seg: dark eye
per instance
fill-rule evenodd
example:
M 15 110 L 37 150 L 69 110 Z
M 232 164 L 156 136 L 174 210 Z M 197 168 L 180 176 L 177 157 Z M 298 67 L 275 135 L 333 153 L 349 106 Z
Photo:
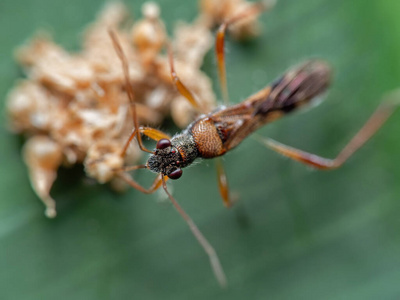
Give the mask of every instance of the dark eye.
M 171 146 L 171 144 L 170 140 L 166 139 L 161 139 L 157 142 L 156 147 L 158 149 L 164 149 L 170 146 Z
M 170 173 L 168 176 L 170 179 L 174 179 L 175 180 L 181 177 L 183 172 L 182 171 L 180 168 L 177 168 L 177 169 Z

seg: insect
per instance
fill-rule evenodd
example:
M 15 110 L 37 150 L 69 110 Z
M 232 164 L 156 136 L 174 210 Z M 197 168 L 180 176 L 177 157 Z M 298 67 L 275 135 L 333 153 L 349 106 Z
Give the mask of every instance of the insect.
M 136 114 L 132 88 L 129 81 L 128 70 L 128 62 L 116 34 L 111 30 L 110 35 L 117 53 L 121 61 L 125 76 L 127 92 L 131 101 L 134 120 L 134 129 L 126 143 L 121 155 L 123 156 L 133 139 L 137 139 L 140 149 L 151 154 L 144 165 L 126 166 L 120 169 L 115 169 L 116 174 L 134 188 L 144 193 L 151 193 L 162 186 L 172 203 L 187 223 L 192 232 L 209 257 L 212 268 L 217 279 L 222 286 L 226 285 L 226 278 L 217 255 L 215 251 L 191 219 L 177 202 L 168 190 L 166 183 L 168 179 L 178 180 L 183 174 L 182 169 L 190 165 L 197 159 L 217 158 L 218 185 L 224 204 L 228 207 L 232 205 L 225 173 L 219 157 L 238 146 L 245 138 L 262 126 L 278 119 L 298 109 L 326 91 L 331 79 L 331 69 L 326 62 L 318 60 L 311 60 L 293 68 L 288 71 L 274 82 L 242 102 L 232 106 L 221 106 L 210 112 L 206 112 L 198 103 L 192 93 L 188 90 L 175 71 L 171 47 L 168 51 L 169 57 L 171 78 L 179 92 L 195 107 L 203 113 L 181 132 L 172 137 L 154 128 L 140 126 Z M 283 155 L 310 166 L 320 169 L 333 169 L 339 167 L 377 131 L 391 114 L 396 106 L 395 102 L 385 101 L 376 111 L 354 137 L 344 148 L 335 159 L 328 159 L 287 146 L 270 139 L 259 138 L 265 145 Z M 260 12 L 263 8 L 257 4 L 224 22 L 218 29 L 216 39 L 216 54 L 218 61 L 218 66 L 224 99 L 228 99 L 226 83 L 224 56 L 224 40 L 226 28 L 231 24 L 246 17 Z M 147 169 L 158 174 L 151 186 L 147 189 L 137 183 L 127 172 L 139 169 Z M 157 142 L 155 150 L 147 150 L 142 141 L 142 134 Z

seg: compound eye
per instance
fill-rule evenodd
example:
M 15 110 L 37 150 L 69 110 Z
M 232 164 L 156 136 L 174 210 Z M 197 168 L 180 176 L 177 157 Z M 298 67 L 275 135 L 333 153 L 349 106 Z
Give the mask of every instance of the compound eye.
M 171 141 L 167 139 L 161 139 L 157 142 L 156 147 L 156 148 L 160 150 L 163 149 L 164 149 L 171 146 Z
M 170 179 L 175 179 L 173 180 L 179 179 L 182 175 L 183 172 L 182 171 L 180 168 L 177 168 L 177 169 L 170 173 L 168 176 Z

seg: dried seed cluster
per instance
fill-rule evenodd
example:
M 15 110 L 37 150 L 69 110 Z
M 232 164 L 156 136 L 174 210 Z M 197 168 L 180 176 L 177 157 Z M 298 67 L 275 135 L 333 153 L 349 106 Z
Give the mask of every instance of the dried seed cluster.
M 201 17 L 208 27 L 216 26 L 236 15 L 241 13 L 255 3 L 244 0 L 201 0 L 200 5 L 202 13 Z M 237 40 L 242 40 L 257 36 L 260 34 L 260 25 L 257 18 L 258 18 L 257 14 L 246 17 L 232 25 L 228 29 L 230 34 Z M 259 3 L 267 10 L 271 9 L 275 4 L 276 0 L 265 0 Z
M 165 117 L 170 115 L 178 126 L 183 127 L 192 121 L 196 112 L 176 90 L 171 80 L 168 59 L 163 51 L 167 38 L 164 24 L 160 18 L 160 9 L 155 3 L 147 2 L 142 7 L 142 17 L 129 28 L 122 29 L 122 24 L 127 20 L 126 9 L 121 3 L 108 4 L 101 12 L 94 23 L 89 26 L 84 35 L 82 50 L 77 53 L 69 53 L 46 36 L 37 37 L 16 51 L 17 60 L 25 70 L 27 78 L 17 83 L 9 95 L 7 105 L 11 128 L 17 133 L 24 133 L 27 138 L 23 151 L 33 188 L 46 206 L 46 215 L 53 218 L 56 214 L 55 202 L 50 195 L 50 189 L 56 179 L 58 167 L 84 163 L 86 174 L 102 183 L 116 180 L 114 171 L 126 165 L 136 163 L 140 156 L 139 147 L 131 146 L 126 156 L 121 157 L 121 151 L 133 127 L 130 105 L 126 92 L 122 67 L 108 34 L 110 28 L 116 32 L 129 62 L 130 81 L 134 92 L 140 124 L 159 126 Z M 215 106 L 215 98 L 210 80 L 200 69 L 204 56 L 212 46 L 213 41 L 211 28 L 224 17 L 219 14 L 212 15 L 212 1 L 203 1 L 203 12 L 192 24 L 178 23 L 171 41 L 173 46 L 175 67 L 180 77 L 207 109 Z M 239 1 L 229 0 L 234 5 Z

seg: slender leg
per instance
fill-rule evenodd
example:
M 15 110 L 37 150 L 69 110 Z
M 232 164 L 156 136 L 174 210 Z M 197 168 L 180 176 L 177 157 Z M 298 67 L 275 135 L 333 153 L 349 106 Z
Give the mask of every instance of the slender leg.
M 176 209 L 186 222 L 195 237 L 200 244 L 203 248 L 209 257 L 211 266 L 215 276 L 221 286 L 224 287 L 227 285 L 227 280 L 217 254 L 214 249 L 201 232 L 193 221 L 189 216 L 183 209 L 169 192 L 166 185 L 166 176 L 162 178 L 162 182 L 163 188 L 168 196 L 170 200 Z
M 143 134 L 152 139 L 156 141 L 157 141 L 164 138 L 166 139 L 170 139 L 170 136 L 156 129 L 148 127 L 139 127 L 139 134 Z M 127 150 L 133 138 L 137 136 L 137 132 L 136 127 L 132 132 L 124 146 L 122 151 L 120 155 L 121 157 L 125 156 Z M 153 151 L 145 151 L 148 152 L 153 153 Z
M 394 111 L 395 109 L 400 103 L 399 99 L 400 91 L 397 91 L 391 94 L 392 100 L 387 101 L 382 104 L 376 110 L 364 125 L 343 149 L 334 159 L 328 159 L 290 147 L 268 138 L 264 138 L 257 136 L 256 138 L 271 149 L 287 157 L 318 169 L 334 169 L 339 167 L 371 138 L 386 121 Z
M 147 189 L 143 187 L 132 178 L 129 174 L 124 172 L 119 172 L 121 173 L 117 173 L 117 176 L 124 180 L 127 183 L 132 187 L 140 191 L 141 192 L 146 194 L 150 194 L 156 191 L 162 184 L 162 176 L 161 174 L 157 175 L 150 188 Z
M 133 166 L 126 166 L 119 168 L 114 169 L 114 172 L 127 172 L 139 169 L 145 169 L 148 167 L 145 165 L 137 165 Z
M 224 47 L 225 33 L 228 26 L 234 23 L 250 16 L 259 14 L 263 10 L 267 8 L 266 5 L 270 6 L 271 3 L 266 4 L 259 2 L 252 5 L 246 9 L 235 15 L 221 24 L 217 31 L 215 43 L 215 51 L 217 60 L 218 70 L 221 88 L 223 98 L 225 105 L 229 105 L 229 98 L 227 86 L 226 72 Z
M 135 129 L 139 128 L 139 123 L 136 110 L 136 105 L 134 99 L 134 95 L 131 84 L 129 78 L 129 66 L 128 61 L 115 32 L 109 29 L 109 34 L 113 43 L 113 45 L 118 56 L 121 61 L 122 66 L 124 74 L 127 93 L 131 106 L 132 113 L 134 126 Z M 140 149 L 146 152 L 151 153 L 153 152 L 144 147 L 141 137 L 140 132 L 136 130 L 136 136 Z
M 226 73 L 225 58 L 224 45 L 225 37 L 225 33 L 227 25 L 227 22 L 223 22 L 220 26 L 217 31 L 215 45 L 215 51 L 217 60 L 218 70 L 219 77 L 223 100 L 225 105 L 229 105 L 229 96 L 227 86 Z
M 171 137 L 169 135 L 163 132 L 153 128 L 149 127 L 140 127 L 139 129 L 141 134 L 143 134 L 152 139 L 156 141 L 157 141 L 161 139 L 169 139 L 170 141 Z
M 230 196 L 228 183 L 226 175 L 221 158 L 217 156 L 216 160 L 216 164 L 218 181 L 218 185 L 221 197 L 222 197 L 224 205 L 229 208 L 231 207 L 233 203 L 232 202 Z
M 204 108 L 202 104 L 201 106 L 189 89 L 182 83 L 177 74 L 174 67 L 173 56 L 172 50 L 170 45 L 168 43 L 168 54 L 170 66 L 170 70 L 171 76 L 173 83 L 177 88 L 180 94 L 187 99 L 190 104 L 196 109 L 200 112 L 205 113 L 207 113 Z

